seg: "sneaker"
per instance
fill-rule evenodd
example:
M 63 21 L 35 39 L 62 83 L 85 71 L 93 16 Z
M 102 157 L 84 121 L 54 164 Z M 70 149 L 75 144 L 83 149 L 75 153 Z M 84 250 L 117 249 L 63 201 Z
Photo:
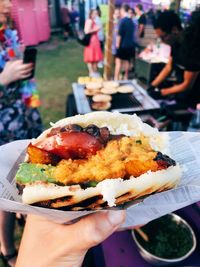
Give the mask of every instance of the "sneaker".
M 104 66 L 102 61 L 98 63 L 97 67 L 99 68 L 103 68 Z

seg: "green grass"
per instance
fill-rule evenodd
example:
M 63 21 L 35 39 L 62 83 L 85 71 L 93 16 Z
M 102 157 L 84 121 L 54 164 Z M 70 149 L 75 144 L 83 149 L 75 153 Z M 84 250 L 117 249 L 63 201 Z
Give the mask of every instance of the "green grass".
M 71 86 L 72 82 L 77 81 L 77 76 L 83 76 L 87 75 L 87 70 L 86 66 L 83 61 L 83 48 L 74 40 L 69 40 L 68 42 L 64 42 L 58 37 L 54 37 L 49 44 L 50 48 L 46 50 L 46 44 L 41 46 L 39 49 L 37 65 L 36 72 L 36 78 L 38 83 L 38 87 L 40 95 L 42 101 L 42 105 L 40 109 L 44 124 L 45 127 L 49 127 L 49 122 L 54 122 L 64 117 L 65 116 L 66 102 L 66 97 L 72 90 Z M 50 47 L 53 46 L 54 48 Z
M 87 75 L 87 70 L 86 66 L 83 62 L 83 48 L 74 40 L 70 40 L 67 42 L 63 42 L 59 36 L 54 36 L 49 43 L 46 43 L 40 46 L 38 50 L 39 51 L 37 60 L 36 73 L 36 77 L 40 94 L 42 105 L 40 109 L 43 121 L 45 127 L 49 127 L 49 122 L 54 122 L 64 117 L 65 116 L 66 102 L 66 98 L 69 93 L 73 91 L 71 86 L 72 82 L 77 81 L 77 76 L 83 76 Z M 22 229 L 20 227 L 16 227 L 15 235 L 16 245 L 18 246 L 20 241 Z M 0 259 L 0 267 L 5 267 L 2 263 Z

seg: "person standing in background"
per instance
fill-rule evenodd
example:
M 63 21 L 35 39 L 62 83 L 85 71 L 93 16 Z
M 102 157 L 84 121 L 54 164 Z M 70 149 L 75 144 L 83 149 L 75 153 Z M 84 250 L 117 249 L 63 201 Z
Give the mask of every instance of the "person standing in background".
M 96 24 L 100 29 L 97 34 L 98 34 L 98 38 L 100 42 L 102 52 L 103 50 L 104 52 L 104 44 L 105 38 L 103 24 L 101 20 L 101 11 L 98 5 L 96 11 L 96 15 L 95 22 Z M 101 68 L 103 68 L 103 61 L 102 61 L 98 63 L 98 67 Z
M 135 46 L 137 46 L 138 40 L 138 30 L 139 26 L 138 23 L 138 19 L 137 19 L 135 10 L 132 8 L 130 8 L 128 14 L 129 12 L 129 16 L 132 20 L 134 25 L 134 35 L 133 39 L 134 37 L 134 42 Z
M 119 8 L 115 8 L 113 16 L 113 32 L 112 47 L 112 55 L 115 56 L 117 51 L 116 45 L 116 41 L 118 33 L 119 24 L 120 18 L 120 10 Z
M 101 11 L 98 5 L 96 11 L 96 16 L 95 21 L 96 25 L 101 29 L 98 32 L 98 36 L 101 46 L 102 52 L 104 49 L 104 44 L 105 38 L 103 24 L 101 20 Z
M 148 92 L 154 99 L 161 99 L 164 97 L 171 97 L 176 100 L 175 107 L 179 109 L 195 108 L 200 101 L 200 49 L 199 51 L 200 43 L 200 10 L 192 12 L 191 20 L 188 26 L 183 30 L 179 16 L 172 11 L 165 11 L 161 13 L 156 20 L 154 26 L 157 36 L 162 39 L 163 42 L 171 46 L 171 55 L 168 62 L 162 70 L 152 82 Z M 175 72 L 176 82 L 167 81 L 167 77 L 173 72 Z
M 73 37 L 76 37 L 78 32 L 79 32 L 79 25 L 80 15 L 78 11 L 73 7 L 72 8 L 70 14 L 70 20 L 72 31 Z
M 36 85 L 34 80 L 28 80 L 33 68 L 33 63 L 25 64 L 17 58 L 22 54 L 16 31 L 10 28 L 7 23 L 9 14 L 10 14 L 12 5 L 10 0 L 0 0 L 0 77 L 0 146 L 15 140 L 36 138 L 43 130 L 42 123 L 40 115 L 36 107 L 39 105 L 39 100 L 37 96 L 37 92 Z M 3 266 L 15 266 L 16 257 L 17 253 L 14 242 L 15 214 L 3 211 L 0 211 L 0 239 L 1 253 L 0 257 L 3 261 L 5 265 Z
M 152 9 L 151 7 L 147 13 L 147 17 L 150 24 L 154 25 L 156 17 L 156 15 L 153 8 Z
M 85 34 L 91 34 L 90 41 L 89 45 L 85 47 L 84 52 L 84 62 L 87 63 L 88 68 L 90 77 L 99 77 L 100 74 L 97 71 L 97 64 L 101 61 L 103 60 L 103 54 L 101 49 L 100 42 L 98 38 L 98 32 L 100 29 L 99 25 L 98 27 L 95 21 L 97 13 L 98 12 L 94 9 L 92 10 L 90 10 L 89 17 L 86 21 L 84 30 Z
M 128 79 L 129 67 L 129 62 L 134 52 L 133 38 L 134 34 L 134 25 L 132 19 L 129 18 L 128 12 L 130 8 L 127 4 L 123 4 L 120 9 L 121 21 L 120 19 L 118 33 L 116 40 L 116 47 L 117 49 L 115 63 L 115 74 L 114 78 L 115 80 L 119 80 L 121 71 L 123 66 L 125 71 L 124 79 Z
M 130 8 L 128 14 L 129 12 L 129 17 L 132 19 L 134 27 L 133 36 L 133 53 L 131 58 L 130 69 L 130 70 L 134 71 L 135 61 L 135 57 L 136 49 L 138 46 L 138 22 L 135 11 L 133 8 Z
M 143 6 L 141 4 L 137 4 L 135 8 L 135 11 L 137 15 L 138 21 L 138 36 L 139 40 L 140 38 L 144 38 L 145 32 L 146 21 L 146 17 L 143 11 Z
M 61 15 L 63 27 L 63 37 L 65 41 L 67 41 L 69 37 L 70 27 L 70 13 L 66 5 L 62 5 L 61 10 Z

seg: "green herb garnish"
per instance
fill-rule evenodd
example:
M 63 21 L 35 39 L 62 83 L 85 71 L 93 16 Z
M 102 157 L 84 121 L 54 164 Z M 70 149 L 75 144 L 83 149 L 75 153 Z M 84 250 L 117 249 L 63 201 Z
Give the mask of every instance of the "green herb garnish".
M 144 241 L 136 232 L 136 237 L 140 244 L 148 251 L 154 255 L 163 258 L 169 259 L 173 259 L 178 258 L 183 256 L 191 249 L 193 245 L 193 241 L 192 236 L 188 228 L 184 224 L 176 222 L 169 214 L 160 218 L 149 223 L 141 228 L 145 232 L 149 238 L 149 242 Z
M 141 140 L 140 140 L 136 140 L 136 144 L 140 144 L 141 146 L 142 142 Z
M 89 187 L 95 187 L 98 183 L 99 182 L 92 181 L 90 182 L 89 183 Z

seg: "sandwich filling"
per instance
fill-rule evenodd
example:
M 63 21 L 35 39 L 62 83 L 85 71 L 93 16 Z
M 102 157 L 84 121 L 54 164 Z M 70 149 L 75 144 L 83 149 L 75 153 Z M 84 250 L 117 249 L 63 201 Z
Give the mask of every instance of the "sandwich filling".
M 52 128 L 44 139 L 29 145 L 27 151 L 29 158 L 28 163 L 22 163 L 16 175 L 17 183 L 21 185 L 31 184 L 37 182 L 51 183 L 59 185 L 74 185 L 78 184 L 83 188 L 95 186 L 100 182 L 106 179 L 114 179 L 121 178 L 125 180 L 134 177 L 136 178 L 149 171 L 155 172 L 159 170 L 163 170 L 176 165 L 175 161 L 160 152 L 153 150 L 149 143 L 148 137 L 143 136 L 131 137 L 123 135 L 112 135 L 107 127 L 100 128 L 95 125 L 90 125 L 84 128 L 76 124 L 71 124 L 64 127 Z

